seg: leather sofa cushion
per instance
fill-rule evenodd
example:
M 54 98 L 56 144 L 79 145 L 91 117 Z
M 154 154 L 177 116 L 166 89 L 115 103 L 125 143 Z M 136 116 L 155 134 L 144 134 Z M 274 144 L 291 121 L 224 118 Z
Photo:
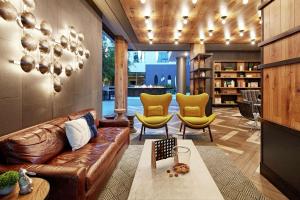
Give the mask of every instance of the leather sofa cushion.
M 90 112 L 93 116 L 96 121 L 96 111 L 92 109 L 88 109 L 81 111 L 72 113 L 68 115 L 69 120 L 74 120 L 84 116 L 85 115 Z
M 59 166 L 78 167 L 85 167 L 87 171 L 87 190 L 91 187 L 96 180 L 104 173 L 110 165 L 118 151 L 122 148 L 124 143 L 127 142 L 129 135 L 129 128 L 108 127 L 110 128 L 102 128 L 98 129 L 98 137 L 94 138 L 87 144 L 80 149 L 73 151 L 69 150 L 64 152 L 53 159 L 46 164 Z
M 31 128 L 20 131 L 8 138 L 1 142 L 0 146 L 2 151 L 4 155 L 4 159 L 7 164 L 19 164 L 24 163 L 41 164 L 46 162 L 56 156 L 63 151 L 67 143 L 66 137 L 64 129 L 64 122 L 67 121 L 67 118 L 58 118 L 58 119 L 47 122 Z

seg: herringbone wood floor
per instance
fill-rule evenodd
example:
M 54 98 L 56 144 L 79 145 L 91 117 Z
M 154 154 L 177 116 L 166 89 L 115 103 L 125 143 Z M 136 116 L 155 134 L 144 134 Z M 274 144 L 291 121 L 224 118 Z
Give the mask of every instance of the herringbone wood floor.
M 215 108 L 214 111 L 218 116 L 211 126 L 212 132 L 214 139 L 213 143 L 210 142 L 208 133 L 201 130 L 197 130 L 187 129 L 187 138 L 192 139 L 196 145 L 215 145 L 224 150 L 229 155 L 233 162 L 256 186 L 267 198 L 274 200 L 282 200 L 287 198 L 259 173 L 260 153 L 260 131 L 250 131 L 250 126 L 248 121 L 244 119 L 240 120 L 239 112 L 237 108 Z M 181 139 L 181 135 L 179 132 L 180 122 L 175 115 L 172 120 L 168 123 L 169 129 L 169 134 L 170 134 Z M 146 129 L 146 135 L 165 135 L 165 129 L 158 129 L 154 130 Z M 141 125 L 135 118 L 135 127 L 138 131 L 130 137 L 134 138 L 138 136 Z M 128 111 L 135 112 L 142 112 L 142 107 L 129 107 Z M 170 113 L 175 113 L 178 111 L 178 107 L 172 105 L 169 110 Z

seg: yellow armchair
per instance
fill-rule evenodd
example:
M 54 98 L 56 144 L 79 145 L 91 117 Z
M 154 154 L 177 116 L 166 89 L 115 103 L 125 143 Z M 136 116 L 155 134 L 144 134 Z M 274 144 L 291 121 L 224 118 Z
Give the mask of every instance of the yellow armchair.
M 167 138 L 168 136 L 168 128 L 167 123 L 171 120 L 172 116 L 172 115 L 168 114 L 168 109 L 172 99 L 172 95 L 168 93 L 169 94 L 157 95 L 152 95 L 144 93 L 143 92 L 140 96 L 141 101 L 143 105 L 144 111 L 144 115 L 137 113 L 136 114 L 137 119 L 142 123 L 142 125 L 139 140 L 141 140 L 143 132 L 145 133 L 146 126 L 147 128 L 156 129 L 161 128 L 165 126 Z
M 213 139 L 210 128 L 210 124 L 215 120 L 216 116 L 214 113 L 209 116 L 206 116 L 205 111 L 206 105 L 209 99 L 209 95 L 207 93 L 203 93 L 199 95 L 194 95 L 188 96 L 177 92 L 176 96 L 176 100 L 179 105 L 180 110 L 177 114 L 178 118 L 182 121 L 180 128 L 180 133 L 183 125 L 183 140 L 185 137 L 185 131 L 186 127 L 188 127 L 194 129 L 203 129 L 208 128 L 211 142 L 213 141 Z

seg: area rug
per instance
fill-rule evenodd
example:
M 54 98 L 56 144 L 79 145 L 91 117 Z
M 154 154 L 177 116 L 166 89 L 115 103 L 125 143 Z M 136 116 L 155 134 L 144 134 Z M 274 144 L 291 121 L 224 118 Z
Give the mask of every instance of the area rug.
M 225 200 L 265 200 L 266 198 L 259 192 L 251 181 L 245 176 L 241 173 L 239 169 L 232 165 L 230 160 L 222 150 L 216 147 L 212 146 L 197 146 L 198 151 L 202 157 L 213 178 L 217 185 Z M 123 156 L 110 179 L 104 188 L 98 199 L 101 200 L 127 200 L 131 186 L 139 160 L 143 147 L 142 145 L 130 145 L 126 151 Z

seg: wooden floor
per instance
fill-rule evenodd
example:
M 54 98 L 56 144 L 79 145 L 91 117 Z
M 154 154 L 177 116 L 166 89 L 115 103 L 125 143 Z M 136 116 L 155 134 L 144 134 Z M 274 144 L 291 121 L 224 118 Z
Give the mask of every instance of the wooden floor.
M 248 177 L 265 196 L 273 200 L 279 200 L 288 199 L 279 191 L 267 180 L 259 173 L 260 153 L 260 131 L 256 131 L 250 132 L 248 127 L 247 120 L 243 120 L 239 123 L 239 117 L 232 117 L 232 115 L 239 113 L 237 109 L 228 108 L 224 109 L 220 108 L 215 110 L 218 114 L 218 119 L 224 120 L 224 122 L 219 124 L 225 124 L 231 126 L 233 131 L 237 131 L 236 135 L 230 134 L 227 138 L 223 131 L 219 132 L 218 130 L 215 136 L 215 143 L 218 145 L 222 145 L 233 149 L 229 149 L 223 148 L 229 155 L 236 166 Z M 218 123 L 214 124 L 217 128 Z M 238 131 L 234 129 L 242 129 Z M 229 136 L 234 135 L 231 137 Z
M 249 121 L 245 120 L 240 120 L 239 112 L 237 108 L 217 108 L 213 110 L 218 116 L 211 127 L 214 139 L 214 144 L 210 143 L 208 138 L 208 134 L 206 134 L 207 140 L 201 143 L 204 145 L 215 145 L 224 150 L 229 157 L 231 158 L 233 162 L 256 186 L 267 198 L 274 200 L 282 200 L 287 198 L 259 173 L 260 153 L 260 131 L 250 131 Z M 174 135 L 178 133 L 180 123 L 176 116 L 175 116 L 172 121 L 168 123 L 170 133 Z M 187 129 L 187 134 L 203 134 L 202 130 L 198 131 Z M 147 130 L 147 134 L 157 134 L 160 132 L 164 133 L 164 130 Z M 174 106 L 171 107 L 169 112 L 174 114 L 179 109 Z M 135 126 L 139 132 L 139 129 L 141 124 L 135 119 Z M 132 111 L 139 111 L 143 108 L 128 108 Z

